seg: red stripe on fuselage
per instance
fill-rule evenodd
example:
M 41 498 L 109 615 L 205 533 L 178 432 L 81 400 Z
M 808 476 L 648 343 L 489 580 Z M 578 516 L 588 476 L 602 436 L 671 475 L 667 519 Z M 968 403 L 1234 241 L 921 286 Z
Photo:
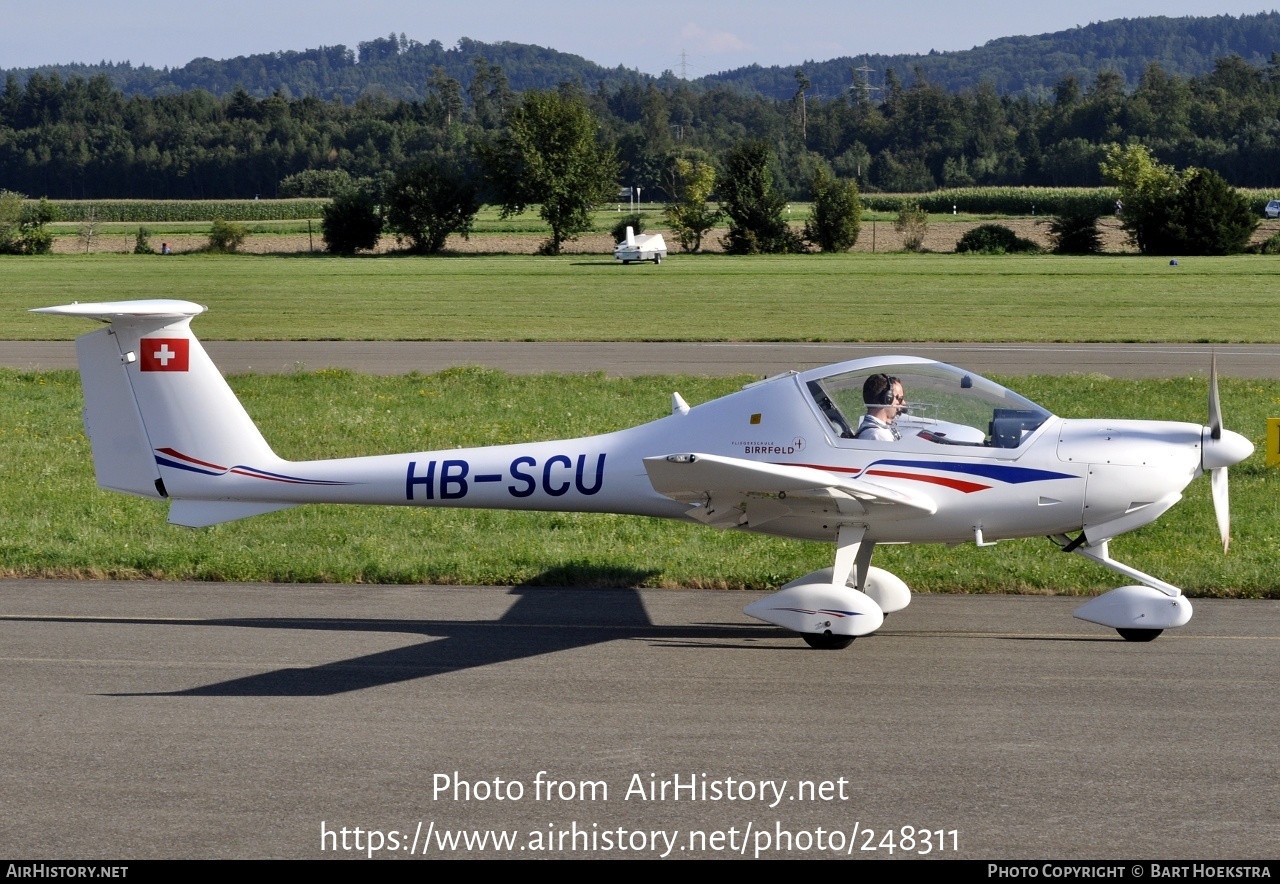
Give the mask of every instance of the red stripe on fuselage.
M 871 468 L 864 471 L 859 468 L 830 466 L 817 464 L 772 462 L 776 465 L 805 467 L 835 473 L 843 473 L 881 476 L 905 479 L 943 486 L 966 493 L 970 493 L 988 489 L 993 486 L 952 478 L 901 472 Z
M 971 493 L 976 491 L 987 490 L 990 486 L 952 478 L 899 472 L 886 470 L 870 469 L 863 474 L 868 475 L 884 476 L 919 481 L 951 488 L 966 493 Z
M 832 466 L 802 463 L 784 462 L 772 462 L 773 465 L 802 467 L 820 470 L 830 472 L 841 472 L 850 473 L 855 475 L 861 472 L 861 468 Z
M 199 460 L 183 454 L 171 448 L 162 448 L 157 450 L 162 453 L 187 462 L 207 467 L 214 470 L 227 471 L 226 467 Z

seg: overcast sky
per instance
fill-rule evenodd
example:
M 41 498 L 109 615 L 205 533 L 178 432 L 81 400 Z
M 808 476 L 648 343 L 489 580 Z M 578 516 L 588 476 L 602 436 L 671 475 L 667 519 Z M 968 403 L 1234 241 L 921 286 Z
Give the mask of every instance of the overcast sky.
M 868 53 L 896 54 L 968 49 L 998 37 L 1051 32 L 1116 18 L 1259 13 L 1271 8 L 1217 0 L 1077 0 L 1073 3 L 999 0 L 963 4 L 950 0 L 807 0 L 803 3 L 703 0 L 688 3 L 615 0 L 575 3 L 562 0 L 473 0 L 447 3 L 406 0 L 180 0 L 166 3 L 129 0 L 58 0 L 48 3 L 0 0 L 0 69 L 72 62 L 124 61 L 156 67 L 180 66 L 201 55 L 218 59 L 281 50 L 342 44 L 354 49 L 359 42 L 400 32 L 423 43 L 436 39 L 451 48 L 461 36 L 485 42 L 510 41 L 537 44 L 580 55 L 608 67 L 620 65 L 657 75 L 667 68 L 679 74 L 683 57 L 689 78 L 752 64 L 783 65 Z

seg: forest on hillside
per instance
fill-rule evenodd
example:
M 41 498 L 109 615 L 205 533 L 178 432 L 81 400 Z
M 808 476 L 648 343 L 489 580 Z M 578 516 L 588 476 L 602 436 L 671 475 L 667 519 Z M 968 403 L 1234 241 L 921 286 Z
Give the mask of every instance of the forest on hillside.
M 90 78 L 100 74 L 127 96 L 155 97 L 202 89 L 223 98 L 240 88 L 259 100 L 277 94 L 286 99 L 312 97 L 349 103 L 371 95 L 416 102 L 426 100 L 435 69 L 466 84 L 478 58 L 502 68 L 513 90 L 548 89 L 572 81 L 588 91 L 616 91 L 624 82 L 672 89 L 679 81 L 696 90 L 722 87 L 781 101 L 792 96 L 794 68 L 804 67 L 812 96 L 830 100 L 854 87 L 856 80 L 874 95 L 883 88 L 885 72 L 891 69 L 903 76 L 918 70 L 929 82 L 952 94 L 989 84 L 999 95 L 1026 95 L 1039 100 L 1049 99 L 1058 83 L 1070 77 L 1087 84 L 1105 69 L 1119 75 L 1126 90 L 1133 90 L 1153 61 L 1170 75 L 1184 78 L 1209 74 L 1219 58 L 1236 55 L 1255 66 L 1265 64 L 1280 45 L 1280 12 L 1236 16 L 1116 19 L 1046 34 L 998 38 L 972 49 L 909 55 L 872 54 L 768 67 L 756 65 L 679 80 L 671 71 L 656 78 L 624 67 L 607 68 L 579 56 L 540 46 L 511 42 L 487 43 L 464 38 L 448 49 L 437 40 L 422 43 L 401 33 L 360 42 L 354 50 L 343 45 L 265 53 L 220 60 L 200 57 L 181 67 L 154 68 L 125 61 L 46 65 L 36 68 L 0 70 L 0 79 L 12 73 L 22 85 L 31 75 Z
M 1211 168 L 1238 187 L 1280 186 L 1280 55 L 1266 61 L 1255 65 L 1237 56 L 1224 56 L 1203 76 L 1179 77 L 1152 62 L 1131 89 L 1120 72 L 1105 69 L 1088 81 L 1066 76 L 1047 97 L 1002 93 L 988 82 L 953 93 L 931 81 L 924 71 L 885 71 L 882 86 L 818 96 L 805 69 L 794 70 L 787 98 L 766 97 L 725 85 L 698 87 L 674 78 L 658 81 L 623 80 L 586 89 L 576 80 L 549 86 L 579 98 L 596 116 L 600 141 L 616 150 L 624 169 L 620 185 L 640 186 L 647 200 L 671 199 L 673 159 L 686 156 L 718 164 L 731 147 L 755 138 L 772 149 L 774 181 L 793 198 L 805 198 L 816 167 L 825 163 L 838 177 L 855 180 L 864 191 L 916 192 L 977 185 L 1095 186 L 1101 183 L 1098 164 L 1109 143 L 1139 142 L 1167 164 Z M 241 87 L 220 98 L 202 88 L 151 97 L 126 95 L 105 76 L 9 75 L 0 96 L 0 189 L 59 199 L 127 198 L 194 199 L 279 196 L 283 180 L 307 171 L 331 171 L 352 179 L 383 180 L 424 157 L 448 157 L 465 165 L 479 146 L 494 138 L 520 97 L 503 65 L 477 58 L 462 79 L 437 66 L 425 74 L 424 98 L 409 100 L 368 93 L 354 102 L 275 94 L 259 99 Z
M 1069 77 L 1088 83 L 1104 70 L 1117 73 L 1127 91 L 1136 87 L 1151 63 L 1158 63 L 1166 73 L 1183 78 L 1201 76 L 1212 71 L 1219 58 L 1235 55 L 1255 66 L 1265 64 L 1280 46 L 1280 13 L 1272 12 L 1253 15 L 1175 18 L 1159 16 L 1098 22 L 1064 31 L 1038 35 L 1003 37 L 965 51 L 933 52 L 915 56 L 874 54 L 803 63 L 815 95 L 830 97 L 850 88 L 854 78 L 860 76 L 872 90 L 881 85 L 883 71 L 913 72 L 918 69 L 927 80 L 953 94 L 986 84 L 1002 95 L 1025 95 L 1039 99 L 1050 99 L 1057 85 Z M 787 98 L 793 90 L 793 68 L 753 66 L 702 78 L 701 83 L 730 85 L 768 97 Z

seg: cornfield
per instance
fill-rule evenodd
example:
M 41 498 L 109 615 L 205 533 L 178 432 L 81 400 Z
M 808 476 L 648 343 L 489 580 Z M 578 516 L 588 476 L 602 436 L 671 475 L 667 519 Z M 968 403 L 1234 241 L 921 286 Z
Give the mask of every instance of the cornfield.
M 277 200 L 50 200 L 59 220 L 73 221 L 92 216 L 97 222 L 123 222 L 138 223 L 210 221 L 217 219 L 238 222 L 301 220 L 321 217 L 322 207 L 328 203 L 328 199 L 281 199 Z

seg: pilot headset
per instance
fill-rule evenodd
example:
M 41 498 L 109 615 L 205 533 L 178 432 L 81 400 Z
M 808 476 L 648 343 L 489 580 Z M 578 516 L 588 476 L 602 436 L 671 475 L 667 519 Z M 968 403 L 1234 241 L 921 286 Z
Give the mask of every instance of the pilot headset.
M 895 403 L 894 386 L 901 382 L 895 377 L 882 373 L 876 377 L 883 378 L 886 384 L 884 391 L 881 396 L 881 400 L 879 404 L 886 406 L 891 406 Z

